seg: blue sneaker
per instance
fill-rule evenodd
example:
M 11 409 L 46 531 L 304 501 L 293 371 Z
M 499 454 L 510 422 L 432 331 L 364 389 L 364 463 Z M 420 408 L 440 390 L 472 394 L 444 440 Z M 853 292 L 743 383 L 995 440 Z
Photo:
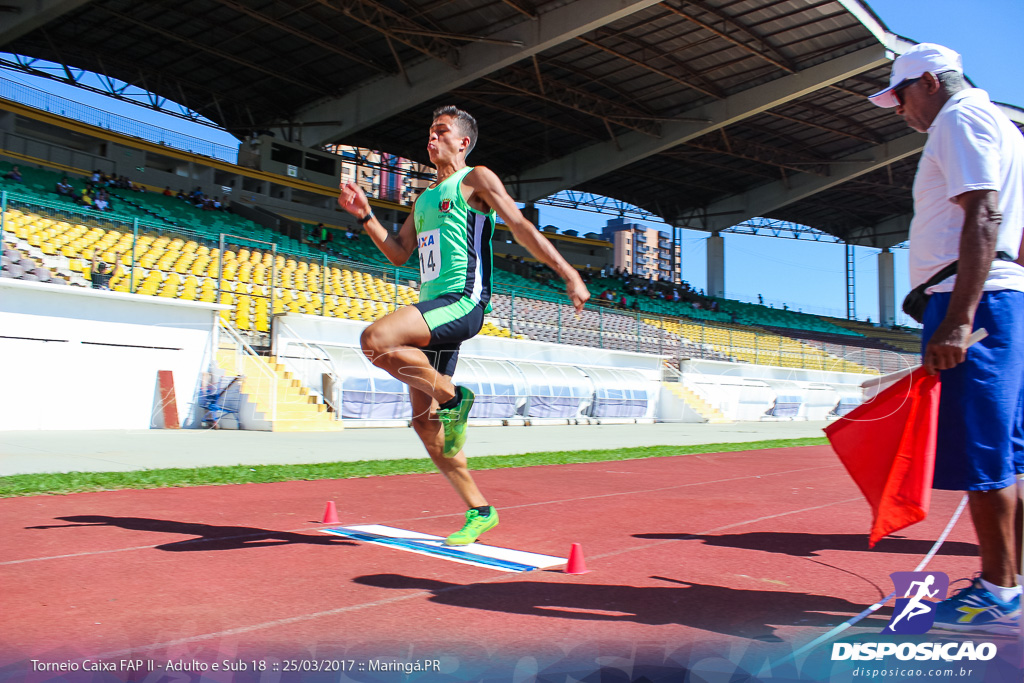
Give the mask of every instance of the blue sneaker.
M 1020 627 L 1021 606 L 1019 593 L 1011 602 L 1003 602 L 982 586 L 980 579 L 976 577 L 951 597 L 939 603 L 935 609 L 934 628 L 965 632 L 983 632 L 1001 634 L 1016 634 Z

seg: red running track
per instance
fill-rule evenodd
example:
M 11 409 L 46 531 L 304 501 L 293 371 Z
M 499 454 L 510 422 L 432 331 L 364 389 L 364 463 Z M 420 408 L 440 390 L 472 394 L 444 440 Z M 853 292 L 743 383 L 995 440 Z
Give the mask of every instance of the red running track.
M 451 676 L 483 677 L 501 662 L 527 672 L 565 660 L 674 662 L 704 647 L 709 654 L 798 647 L 891 592 L 890 572 L 912 570 L 943 529 L 962 495 L 935 491 L 930 518 L 868 551 L 869 508 L 828 447 L 806 447 L 477 472 L 479 486 L 500 511 L 502 524 L 483 538 L 489 544 L 566 557 L 573 542 L 581 542 L 590 573 L 570 576 L 559 570 L 509 574 L 321 534 L 319 520 L 326 500 L 336 501 L 342 524 L 384 524 L 443 536 L 462 525 L 460 503 L 440 474 L 12 498 L 0 500 L 0 585 L 2 589 L 0 672 L 17 673 L 30 661 L 137 658 L 156 661 L 267 662 L 275 668 L 290 660 L 351 659 L 358 667 L 377 660 L 436 658 Z M 929 568 L 960 578 L 978 570 L 974 536 L 966 514 Z M 876 634 L 888 619 L 889 607 L 860 625 Z M 16 680 L 52 680 L 43 671 Z

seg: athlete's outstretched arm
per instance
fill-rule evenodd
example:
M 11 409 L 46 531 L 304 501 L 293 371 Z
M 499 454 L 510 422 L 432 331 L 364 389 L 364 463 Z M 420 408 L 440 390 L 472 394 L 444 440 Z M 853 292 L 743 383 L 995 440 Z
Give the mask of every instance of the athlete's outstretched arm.
M 562 257 L 549 240 L 540 233 L 534 225 L 524 217 L 496 174 L 486 167 L 478 166 L 462 181 L 470 187 L 476 195 L 497 212 L 509 227 L 516 242 L 528 250 L 530 254 L 551 268 L 565 281 L 567 294 L 577 311 L 582 310 L 590 295 L 578 272 Z
M 413 206 L 397 235 L 393 235 L 374 217 L 363 223 L 364 229 L 378 248 L 393 265 L 400 266 L 406 262 L 416 248 L 416 241 Z M 363 190 L 353 183 L 341 184 L 338 203 L 344 210 L 358 219 L 362 219 L 373 212 Z

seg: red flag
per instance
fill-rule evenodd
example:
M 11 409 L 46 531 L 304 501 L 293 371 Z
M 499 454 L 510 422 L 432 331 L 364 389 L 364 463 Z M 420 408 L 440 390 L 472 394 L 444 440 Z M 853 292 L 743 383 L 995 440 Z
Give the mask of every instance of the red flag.
M 871 401 L 860 406 L 824 430 L 834 450 L 871 505 L 873 518 L 868 547 L 873 547 L 881 538 L 924 519 L 927 515 L 934 471 L 937 423 L 940 393 L 939 375 L 929 375 L 920 367 L 881 392 Z

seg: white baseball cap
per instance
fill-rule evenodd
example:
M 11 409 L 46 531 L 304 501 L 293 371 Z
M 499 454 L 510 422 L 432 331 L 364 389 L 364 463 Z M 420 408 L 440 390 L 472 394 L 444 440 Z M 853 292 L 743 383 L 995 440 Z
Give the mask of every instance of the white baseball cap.
M 900 104 L 893 89 L 905 81 L 918 78 L 929 72 L 935 74 L 951 71 L 963 73 L 961 55 L 949 48 L 933 43 L 920 43 L 907 50 L 893 61 L 889 87 L 869 96 L 869 100 L 879 107 L 892 108 Z

